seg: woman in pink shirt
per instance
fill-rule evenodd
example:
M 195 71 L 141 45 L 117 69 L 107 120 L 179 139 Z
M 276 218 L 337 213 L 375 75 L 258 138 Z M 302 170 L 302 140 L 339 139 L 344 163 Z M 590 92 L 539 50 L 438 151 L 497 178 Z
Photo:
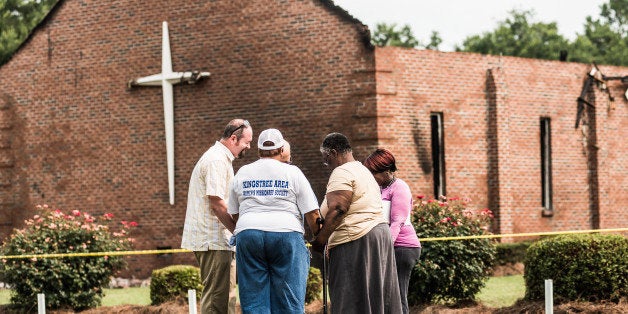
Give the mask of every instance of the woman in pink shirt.
M 385 214 L 389 212 L 390 217 L 385 217 L 389 222 L 390 231 L 394 244 L 394 248 L 398 278 L 403 311 L 404 314 L 408 313 L 407 293 L 408 289 L 410 276 L 413 268 L 419 260 L 421 250 L 421 246 L 415 230 L 410 221 L 410 214 L 412 209 L 413 203 L 412 195 L 409 186 L 402 180 L 395 177 L 396 166 L 393 154 L 389 151 L 385 149 L 377 149 L 369 156 L 366 159 L 363 163 L 371 172 L 381 188 L 382 199 L 385 209 L 389 207 L 390 210 L 384 210 Z

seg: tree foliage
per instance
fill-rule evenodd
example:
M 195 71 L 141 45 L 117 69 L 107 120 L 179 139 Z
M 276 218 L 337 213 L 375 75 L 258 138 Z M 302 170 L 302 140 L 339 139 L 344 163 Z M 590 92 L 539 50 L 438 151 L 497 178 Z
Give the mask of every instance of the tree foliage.
M 463 42 L 462 46 L 455 47 L 457 51 L 479 52 L 485 54 L 504 55 L 555 60 L 560 58 L 561 51 L 567 52 L 567 61 L 620 65 L 628 66 L 628 0 L 609 0 L 609 2 L 600 6 L 600 18 L 587 17 L 584 23 L 584 33 L 577 36 L 575 40 L 571 42 L 559 34 L 556 23 L 531 22 L 535 14 L 531 11 L 512 11 L 507 19 L 499 23 L 495 30 L 478 35 L 469 36 Z
M 397 29 L 397 25 L 395 24 L 378 23 L 372 35 L 372 43 L 377 46 L 395 46 L 412 48 L 418 46 L 418 40 L 414 36 L 411 29 L 408 25 L 404 25 L 401 29 Z
M 45 16 L 58 0 L 0 0 L 0 65 L 5 63 L 26 38 L 30 32 Z
M 484 54 L 502 55 L 525 57 L 543 59 L 558 59 L 561 50 L 567 50 L 568 46 L 568 40 L 558 33 L 558 29 L 555 22 L 549 23 L 536 22 L 532 24 L 531 20 L 534 15 L 533 11 L 515 11 L 510 12 L 511 16 L 504 21 L 498 23 L 498 27 L 494 31 L 468 37 L 464 41 L 462 47 L 456 47 L 456 51 L 461 51 L 478 52 Z
M 414 35 L 412 30 L 409 25 L 405 25 L 398 29 L 396 24 L 377 23 L 372 35 L 372 44 L 376 46 L 394 46 L 411 48 L 420 47 L 427 49 L 438 50 L 438 47 L 442 41 L 438 32 L 433 31 L 430 37 L 430 42 L 426 44 L 422 44 Z
M 441 44 L 443 40 L 442 39 L 437 31 L 432 31 L 430 38 L 430 42 L 423 47 L 426 49 L 433 50 L 437 50 L 439 49 L 439 45 Z
M 584 33 L 578 35 L 571 46 L 570 53 L 572 56 L 569 61 L 586 62 L 594 62 L 602 64 L 607 64 L 628 66 L 628 0 L 610 0 L 609 3 L 604 4 L 600 7 L 601 9 L 600 17 L 596 19 L 587 16 L 584 26 Z

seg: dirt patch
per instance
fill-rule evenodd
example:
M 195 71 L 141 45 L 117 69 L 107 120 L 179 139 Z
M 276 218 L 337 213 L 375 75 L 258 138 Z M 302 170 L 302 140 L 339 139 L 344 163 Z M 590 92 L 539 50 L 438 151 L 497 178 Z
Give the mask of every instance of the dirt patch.
M 441 305 L 415 306 L 410 308 L 410 314 L 505 314 L 520 313 L 533 314 L 546 312 L 544 302 L 519 301 L 512 306 L 498 309 L 487 307 L 481 304 L 475 303 L 469 303 L 453 307 Z M 628 300 L 625 299 L 617 304 L 609 302 L 598 303 L 582 302 L 570 302 L 554 306 L 554 313 L 558 314 L 577 313 L 594 314 L 606 313 L 613 314 L 628 313 Z M 306 306 L 305 314 L 323 314 L 322 301 L 316 301 Z
M 628 300 L 625 298 L 618 303 L 608 302 L 595 303 L 587 302 L 570 302 L 557 305 L 554 306 L 554 313 L 558 314 L 577 313 L 596 313 L 613 314 L 628 313 Z M 533 302 L 520 300 L 512 306 L 493 310 L 491 313 L 499 314 L 522 313 L 545 313 L 545 307 L 544 302 Z
M 182 298 L 173 301 L 167 302 L 157 306 L 128 305 L 110 306 L 105 306 L 79 312 L 77 313 L 86 314 L 120 314 L 125 313 L 148 314 L 168 314 L 189 313 L 189 307 L 186 300 Z M 0 313 L 12 314 L 25 313 L 22 311 L 14 310 L 8 305 L 0 305 Z M 48 310 L 45 312 L 52 314 L 73 314 L 77 312 L 70 310 Z M 200 313 L 200 308 L 197 308 L 197 313 Z M 36 312 L 36 308 L 33 310 Z
M 189 307 L 187 301 L 182 298 L 174 301 L 167 302 L 156 306 L 125 305 L 109 307 L 102 307 L 81 312 L 83 314 L 99 314 L 103 313 L 110 314 L 134 313 L 141 314 L 160 314 L 183 313 L 189 313 Z M 199 308 L 197 306 L 197 313 L 201 313 Z
M 475 303 L 468 303 L 453 307 L 441 305 L 415 306 L 410 309 L 410 314 L 504 314 L 521 313 L 532 314 L 545 312 L 545 307 L 544 302 L 519 301 L 512 306 L 498 309 L 487 307 L 481 304 Z M 602 313 L 607 314 L 613 314 L 628 313 L 628 300 L 626 298 L 617 304 L 610 302 L 595 303 L 585 302 L 570 302 L 554 306 L 554 313 L 559 314 L 577 313 L 592 314 L 598 314 Z M 306 305 L 305 314 L 324 314 L 322 301 L 318 300 Z M 331 313 L 328 306 L 328 313 Z
M 443 305 L 432 305 L 428 306 L 424 306 L 412 307 L 409 312 L 412 314 L 422 313 L 420 314 L 485 314 L 492 313 L 493 309 L 488 308 L 482 305 L 477 305 L 469 307 L 455 308 L 448 307 Z
M 519 301 L 512 306 L 498 309 L 487 307 L 481 304 L 471 303 L 453 307 L 441 305 L 415 306 L 410 309 L 410 314 L 509 314 L 514 313 L 529 314 L 544 313 L 545 307 L 543 302 Z M 150 314 L 182 314 L 189 313 L 189 309 L 186 300 L 181 299 L 169 302 L 156 306 L 124 305 L 109 307 L 101 307 L 80 312 L 82 314 L 116 314 L 127 313 Z M 606 302 L 599 303 L 581 302 L 570 302 L 554 306 L 554 313 L 559 314 L 579 313 L 590 314 L 596 313 L 613 314 L 628 313 L 628 301 L 626 298 L 618 303 Z M 323 314 L 323 307 L 321 301 L 314 301 L 306 306 L 305 314 Z M 12 311 L 7 305 L 0 305 L 0 313 L 4 313 L 11 314 L 24 312 L 18 311 Z M 67 311 L 47 311 L 47 313 L 56 314 L 71 314 L 76 312 Z M 328 313 L 331 313 L 328 307 Z

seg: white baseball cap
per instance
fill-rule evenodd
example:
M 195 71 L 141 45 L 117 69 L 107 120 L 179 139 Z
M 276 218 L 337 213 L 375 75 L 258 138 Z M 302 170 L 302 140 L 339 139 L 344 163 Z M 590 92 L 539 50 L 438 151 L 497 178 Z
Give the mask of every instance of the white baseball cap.
M 259 134 L 258 141 L 258 149 L 263 150 L 272 150 L 280 148 L 284 146 L 285 142 L 281 133 L 279 130 L 271 128 L 272 129 L 267 129 L 263 131 Z M 266 143 L 266 145 L 263 144 Z

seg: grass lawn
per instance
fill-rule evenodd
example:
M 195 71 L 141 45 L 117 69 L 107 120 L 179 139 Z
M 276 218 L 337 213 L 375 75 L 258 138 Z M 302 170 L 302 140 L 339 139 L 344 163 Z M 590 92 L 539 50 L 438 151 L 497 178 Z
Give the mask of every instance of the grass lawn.
M 130 287 L 132 288 L 116 289 L 104 289 L 104 296 L 102 302 L 102 306 L 112 306 L 128 304 L 137 305 L 150 305 L 150 289 L 147 287 Z M 6 304 L 10 304 L 10 290 L 4 289 L 0 289 L 0 305 Z
M 489 278 L 485 286 L 477 296 L 478 301 L 489 307 L 497 308 L 511 306 L 519 299 L 523 298 L 525 294 L 525 283 L 522 275 L 513 275 L 515 276 L 493 277 Z
M 10 290 L 4 289 L 0 289 L 0 305 L 9 304 L 10 302 Z
M 139 305 L 150 305 L 151 302 L 150 297 L 150 288 L 146 287 L 129 287 L 131 288 L 113 289 L 104 289 L 104 295 L 102 305 L 105 306 L 111 306 L 128 304 Z
M 485 286 L 478 295 L 478 300 L 487 306 L 497 308 L 511 306 L 519 299 L 524 297 L 525 291 L 525 287 L 522 275 L 514 275 L 516 276 L 491 277 Z M 111 306 L 127 304 L 140 305 L 150 305 L 150 289 L 147 287 L 131 287 L 133 288 L 115 289 L 104 289 L 103 306 Z M 0 304 L 10 304 L 10 290 L 0 289 Z

